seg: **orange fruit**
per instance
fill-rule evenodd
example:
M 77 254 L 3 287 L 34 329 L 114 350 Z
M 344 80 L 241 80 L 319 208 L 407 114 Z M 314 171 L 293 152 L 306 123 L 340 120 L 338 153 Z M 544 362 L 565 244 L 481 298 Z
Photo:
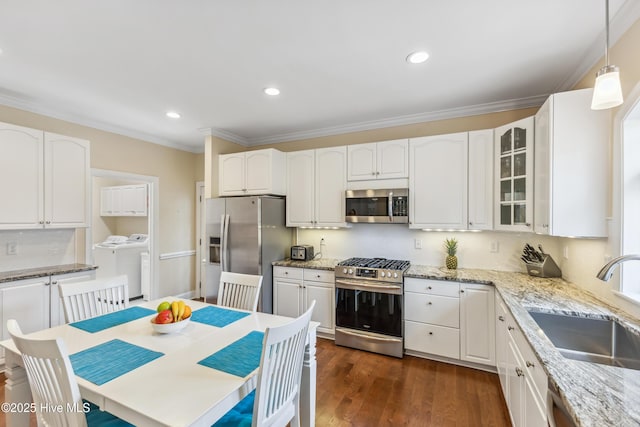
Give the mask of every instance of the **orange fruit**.
M 182 315 L 182 318 L 185 319 L 191 316 L 192 311 L 190 307 L 191 306 L 185 305 L 183 317 Z

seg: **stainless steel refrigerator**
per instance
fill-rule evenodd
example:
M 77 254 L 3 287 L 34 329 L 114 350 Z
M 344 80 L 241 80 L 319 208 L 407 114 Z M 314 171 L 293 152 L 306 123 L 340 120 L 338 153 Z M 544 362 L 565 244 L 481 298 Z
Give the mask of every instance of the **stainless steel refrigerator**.
M 281 197 L 265 196 L 238 197 L 216 198 L 207 200 L 207 212 L 206 233 L 209 245 L 209 254 L 202 294 L 207 302 L 213 302 L 217 296 L 221 271 L 263 275 L 261 296 L 259 302 L 258 311 L 273 313 L 272 261 L 284 259 L 288 256 L 292 240 L 292 229 L 285 227 L 285 199 Z

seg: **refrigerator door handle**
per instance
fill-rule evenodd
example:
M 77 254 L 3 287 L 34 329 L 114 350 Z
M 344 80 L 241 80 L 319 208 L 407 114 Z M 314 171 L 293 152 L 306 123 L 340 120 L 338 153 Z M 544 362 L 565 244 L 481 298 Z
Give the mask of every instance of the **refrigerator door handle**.
M 225 219 L 226 215 L 222 213 L 220 220 L 220 235 L 221 239 L 220 252 L 220 265 L 221 271 L 224 271 L 225 255 L 225 243 L 226 241 L 224 233 L 225 231 Z
M 229 271 L 228 246 L 228 242 L 229 224 L 230 216 L 226 213 L 221 220 L 222 228 L 221 232 L 222 240 L 222 252 L 223 256 L 221 261 L 221 271 Z

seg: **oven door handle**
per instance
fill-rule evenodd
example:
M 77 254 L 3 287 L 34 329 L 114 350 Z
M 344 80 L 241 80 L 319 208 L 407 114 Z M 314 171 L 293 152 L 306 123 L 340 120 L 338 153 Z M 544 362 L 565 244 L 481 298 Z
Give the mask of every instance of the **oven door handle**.
M 399 286 L 390 285 L 364 284 L 362 282 L 356 281 L 355 282 L 346 280 L 336 279 L 335 282 L 336 288 L 339 288 L 353 290 L 358 290 L 368 292 L 379 292 L 391 294 L 402 295 L 402 288 Z
M 359 333 L 354 331 L 348 330 L 341 328 L 337 328 L 340 332 L 344 334 L 367 339 L 375 341 L 398 342 L 402 342 L 402 338 L 398 337 L 399 338 L 394 338 L 384 337 L 380 335 L 376 334 L 375 336 L 365 333 Z
M 388 212 L 389 222 L 392 223 L 393 221 L 393 212 L 392 208 L 393 200 L 393 193 L 391 190 L 388 194 Z

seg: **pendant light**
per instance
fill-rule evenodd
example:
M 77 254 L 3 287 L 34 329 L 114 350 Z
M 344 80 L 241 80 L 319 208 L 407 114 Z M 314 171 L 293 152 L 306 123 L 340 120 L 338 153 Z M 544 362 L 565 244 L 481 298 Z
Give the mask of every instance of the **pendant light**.
M 614 65 L 609 65 L 608 49 L 609 45 L 609 0 L 606 0 L 606 33 L 605 56 L 605 65 L 597 72 L 591 107 L 591 109 L 596 110 L 606 109 L 618 106 L 623 103 L 623 98 L 622 94 L 618 67 Z

